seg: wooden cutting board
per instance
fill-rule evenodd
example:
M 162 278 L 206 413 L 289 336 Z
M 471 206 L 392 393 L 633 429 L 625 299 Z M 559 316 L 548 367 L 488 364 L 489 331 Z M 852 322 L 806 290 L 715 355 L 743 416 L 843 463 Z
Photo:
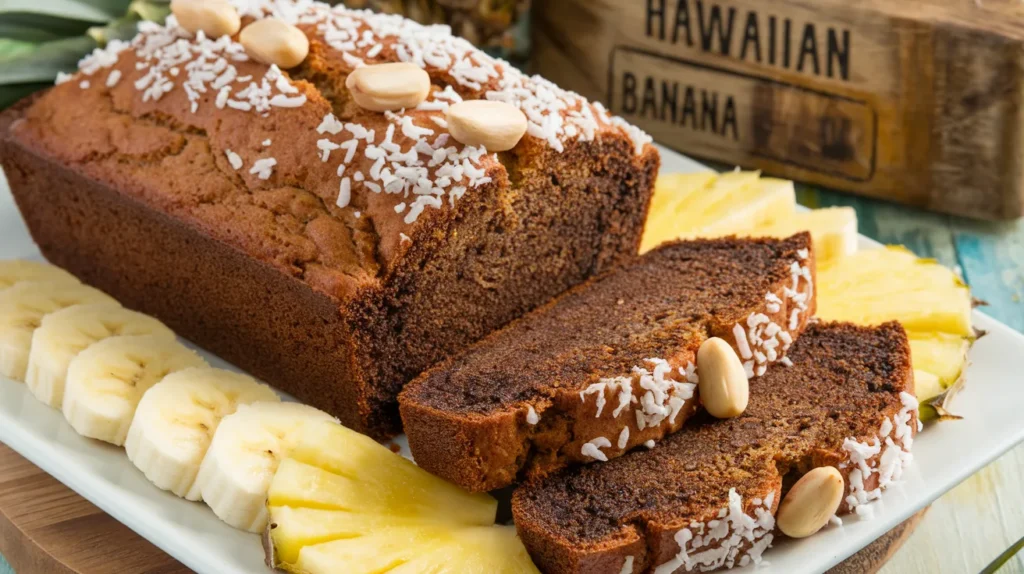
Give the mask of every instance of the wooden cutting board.
M 190 570 L 4 445 L 0 443 L 0 550 L 18 574 L 184 574 Z M 911 534 L 924 514 L 926 508 L 832 570 L 829 574 L 873 574 L 884 564 Z

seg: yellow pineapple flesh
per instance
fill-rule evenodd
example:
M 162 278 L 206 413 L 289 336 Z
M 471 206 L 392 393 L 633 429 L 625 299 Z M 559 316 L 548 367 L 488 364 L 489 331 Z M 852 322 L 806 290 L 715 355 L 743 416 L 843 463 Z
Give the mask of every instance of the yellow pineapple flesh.
M 640 252 L 646 252 L 664 242 L 682 238 L 715 237 L 739 233 L 789 217 L 795 210 L 795 192 L 791 181 L 761 177 L 759 172 L 736 171 L 719 175 L 712 172 L 660 176 L 656 186 Z
M 749 235 L 756 236 L 768 236 L 782 238 L 788 237 L 800 231 L 809 231 L 812 236 L 815 259 L 819 264 L 855 253 L 858 247 L 858 225 L 855 209 L 848 207 L 833 207 L 800 212 L 795 212 L 786 218 L 781 218 L 770 224 L 750 230 Z
M 944 389 L 937 376 L 929 372 L 919 369 L 914 369 L 915 394 L 919 401 L 926 401 L 940 395 Z
M 972 302 L 969 290 L 953 272 L 932 260 L 918 258 L 903 247 L 889 247 L 884 249 L 866 250 L 842 259 L 824 263 L 818 267 L 818 290 L 817 313 L 820 318 L 869 325 L 892 320 L 899 321 L 908 331 L 925 333 L 939 332 L 968 337 L 972 336 L 971 321 Z
M 369 438 L 334 423 L 323 423 L 304 430 L 292 455 L 282 461 L 268 492 L 269 523 L 268 538 L 273 551 L 269 562 L 283 571 L 308 574 L 407 572 L 454 573 L 494 572 L 512 574 L 537 572 L 513 528 L 495 525 L 497 502 L 487 494 L 472 494 L 430 474 Z
M 973 341 L 972 337 L 936 332 L 927 333 L 909 332 L 914 367 L 934 374 L 943 388 L 947 388 L 955 383 L 960 377 L 965 364 L 964 359 Z
M 795 190 L 792 181 L 771 178 L 761 178 L 754 183 L 740 188 L 731 197 L 727 197 L 707 213 L 704 223 L 684 234 L 691 237 L 718 237 L 733 234 L 739 234 L 771 224 L 777 221 L 791 218 L 796 209 Z
M 646 252 L 664 242 L 678 238 L 681 233 L 680 221 L 688 199 L 693 196 L 704 193 L 719 176 L 715 171 L 661 175 L 657 178 L 645 227 L 640 252 Z

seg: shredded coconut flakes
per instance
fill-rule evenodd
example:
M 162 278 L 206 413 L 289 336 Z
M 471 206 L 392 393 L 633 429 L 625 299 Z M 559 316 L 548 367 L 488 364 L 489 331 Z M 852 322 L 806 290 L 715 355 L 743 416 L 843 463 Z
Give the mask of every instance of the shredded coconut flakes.
M 742 497 L 734 489 L 730 489 L 728 505 L 717 513 L 718 518 L 707 522 L 692 522 L 688 527 L 678 530 L 673 538 L 680 548 L 677 555 L 654 569 L 654 574 L 670 574 L 680 569 L 706 571 L 761 563 L 763 552 L 771 546 L 775 521 L 771 511 L 774 491 L 760 504 L 752 504 L 752 515 L 744 512 Z
M 354 69 L 385 52 L 449 80 L 444 90 L 436 90 L 416 109 L 387 114 L 392 125 L 384 136 L 357 124 L 344 124 L 329 113 L 315 130 L 322 136 L 315 151 L 324 162 L 337 160 L 331 151 L 344 151 L 338 170 L 338 206 L 349 206 L 354 190 L 399 195 L 408 207 L 403 221 L 412 225 L 426 210 L 453 206 L 465 193 L 493 182 L 487 168 L 500 165 L 495 155 L 480 147 L 449 145 L 445 112 L 450 104 L 463 100 L 454 87 L 482 93 L 484 99 L 506 102 L 522 110 L 528 120 L 528 137 L 537 137 L 559 152 L 570 141 L 594 141 L 603 130 L 615 130 L 630 138 L 638 155 L 652 139 L 620 118 L 612 117 L 599 103 L 592 103 L 541 78 L 527 76 L 502 60 L 492 58 L 451 33 L 449 26 L 424 26 L 396 15 L 378 14 L 307 0 L 230 0 L 243 17 L 258 19 L 272 17 L 291 24 L 310 26 L 327 45 L 339 52 L 344 66 Z M 274 65 L 259 76 L 240 74 L 236 64 L 250 60 L 243 46 L 227 35 L 213 40 L 200 31 L 194 34 L 180 27 L 172 14 L 163 25 L 141 21 L 138 35 L 129 42 L 114 40 L 80 60 L 79 72 L 87 77 L 116 65 L 122 52 L 131 51 L 136 57 L 134 85 L 144 102 L 157 101 L 175 89 L 183 90 L 193 114 L 209 101 L 218 109 L 267 115 L 275 108 L 298 108 L 308 103 L 305 93 Z M 276 162 L 270 158 L 256 161 L 251 172 L 268 180 Z M 365 157 L 372 168 L 342 176 L 345 166 L 362 165 Z M 105 82 L 111 88 L 121 80 L 121 70 L 112 70 Z M 58 84 L 71 76 L 59 75 Z

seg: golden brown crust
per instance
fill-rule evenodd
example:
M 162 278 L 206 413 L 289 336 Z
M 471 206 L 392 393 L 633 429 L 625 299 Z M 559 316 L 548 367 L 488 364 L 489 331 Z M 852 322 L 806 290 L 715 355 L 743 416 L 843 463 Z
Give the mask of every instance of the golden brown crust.
M 848 484 L 848 494 L 856 498 L 855 469 L 869 467 L 871 475 L 865 489 L 885 488 L 889 479 L 879 477 L 891 472 L 896 479 L 909 459 L 909 450 L 918 428 L 911 370 L 907 337 L 898 323 L 871 328 L 840 324 L 811 324 L 789 353 L 794 367 L 772 369 L 752 382 L 749 408 L 740 418 L 719 421 L 702 414 L 651 451 L 637 451 L 607 463 L 568 470 L 516 490 L 512 510 L 521 536 L 541 570 L 555 574 L 578 572 L 618 574 L 629 556 L 634 560 L 634 572 L 707 570 L 741 565 L 758 560 L 774 536 L 774 514 L 789 485 L 813 467 L 838 466 Z M 888 456 L 876 452 L 858 465 L 855 443 L 885 443 L 885 437 L 896 442 Z M 723 530 L 708 537 L 716 527 Z M 839 511 L 849 511 L 848 502 Z
M 776 325 L 791 341 L 799 336 L 814 311 L 813 262 L 807 233 L 785 240 L 696 240 L 664 246 L 610 273 L 587 282 L 480 342 L 463 354 L 429 370 L 407 386 L 400 399 L 403 422 L 414 457 L 421 466 L 474 492 L 504 487 L 519 479 L 537 479 L 568 465 L 615 457 L 679 429 L 697 407 L 695 355 L 701 343 L 714 335 L 739 348 L 735 327 L 741 324 L 746 334 L 750 317 L 762 317 L 765 325 Z M 757 370 L 784 356 L 785 343 L 763 363 L 757 362 Z M 652 384 L 664 386 L 665 398 L 646 397 Z M 786 291 L 795 287 L 794 294 L 803 294 L 801 311 Z M 793 265 L 807 270 L 807 276 L 793 276 Z M 655 416 L 661 406 L 673 414 Z M 631 397 L 632 404 L 623 404 L 623 396 Z M 656 360 L 667 362 L 660 372 Z

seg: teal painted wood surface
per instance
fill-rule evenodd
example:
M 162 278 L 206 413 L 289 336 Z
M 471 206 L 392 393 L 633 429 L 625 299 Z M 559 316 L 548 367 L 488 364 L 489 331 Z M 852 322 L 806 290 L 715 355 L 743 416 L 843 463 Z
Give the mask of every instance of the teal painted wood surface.
M 1 554 L 0 557 L 0 574 L 13 574 L 13 570 Z

